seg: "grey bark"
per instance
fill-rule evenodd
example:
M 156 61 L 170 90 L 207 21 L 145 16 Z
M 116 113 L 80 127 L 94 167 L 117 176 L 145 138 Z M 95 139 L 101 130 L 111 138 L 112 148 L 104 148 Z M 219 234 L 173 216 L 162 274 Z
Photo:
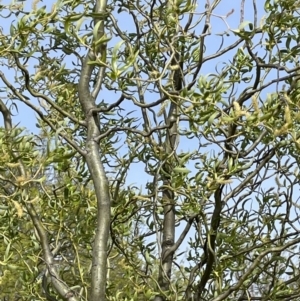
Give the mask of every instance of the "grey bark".
M 110 209 L 111 203 L 109 191 L 108 180 L 100 157 L 101 151 L 99 144 L 100 128 L 95 99 L 101 88 L 101 82 L 104 71 L 104 67 L 99 68 L 98 75 L 96 79 L 97 85 L 94 91 L 90 91 L 90 84 L 92 81 L 92 76 L 95 66 L 88 63 L 96 60 L 96 56 L 102 56 L 106 50 L 106 45 L 100 44 L 99 49 L 89 50 L 83 62 L 79 84 L 79 99 L 86 118 L 87 133 L 86 148 L 86 153 L 85 157 L 91 176 L 94 185 L 97 202 L 97 218 L 96 233 L 94 242 L 92 255 L 91 282 L 91 288 L 90 301 L 105 301 L 107 260 L 107 244 L 109 236 L 110 220 Z M 94 11 L 96 16 L 94 19 L 94 26 L 101 22 L 98 28 L 98 34 L 97 39 L 100 39 L 104 34 L 104 26 L 106 11 L 106 0 L 97 0 Z

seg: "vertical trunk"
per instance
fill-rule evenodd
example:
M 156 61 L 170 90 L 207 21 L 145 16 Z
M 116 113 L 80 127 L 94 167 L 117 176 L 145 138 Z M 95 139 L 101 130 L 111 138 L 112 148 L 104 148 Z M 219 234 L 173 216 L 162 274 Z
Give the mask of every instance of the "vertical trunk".
M 165 254 L 168 249 L 174 245 L 175 239 L 175 214 L 174 197 L 174 193 L 169 189 L 165 189 L 163 192 L 164 216 L 163 228 L 162 251 L 161 255 L 162 259 L 161 266 L 159 272 L 159 277 L 158 282 L 162 290 L 166 291 L 169 287 L 169 281 L 171 277 L 173 254 L 173 252 L 165 258 L 164 254 Z M 171 185 L 170 181 L 166 180 L 164 182 L 164 186 L 169 186 Z
M 168 252 L 168 256 L 165 256 L 166 252 L 174 245 L 175 241 L 175 196 L 172 188 L 172 179 L 167 174 L 171 175 L 176 164 L 176 145 L 178 137 L 178 106 L 177 101 L 179 101 L 175 96 L 174 99 L 170 99 L 170 107 L 169 111 L 165 116 L 165 123 L 170 126 L 166 134 L 166 138 L 164 142 L 164 149 L 168 156 L 164 165 L 163 168 L 166 173 L 162 175 L 162 179 L 164 187 L 162 195 L 162 203 L 164 210 L 161 262 L 159 269 L 158 283 L 162 291 L 169 291 L 172 272 L 172 266 L 174 251 Z M 172 60 L 171 65 L 181 67 L 175 69 L 170 74 L 170 79 L 172 82 L 173 93 L 175 91 L 179 92 L 182 87 L 182 67 L 181 56 L 179 50 L 179 43 L 174 41 L 179 29 L 178 16 L 175 8 L 177 4 L 174 0 L 167 0 L 167 8 L 166 27 L 168 32 L 169 42 L 175 52 Z M 166 300 L 164 296 L 160 295 L 155 297 L 155 301 L 161 301 Z
M 107 244 L 109 236 L 110 222 L 110 209 L 111 203 L 109 191 L 108 180 L 101 159 L 101 150 L 99 146 L 100 124 L 95 100 L 100 90 L 102 82 L 102 75 L 105 71 L 104 67 L 95 70 L 96 66 L 90 63 L 96 59 L 96 55 L 101 57 L 102 60 L 105 60 L 106 45 L 102 43 L 98 47 L 89 50 L 83 62 L 79 84 L 79 99 L 86 118 L 87 133 L 86 146 L 86 154 L 85 158 L 93 181 L 97 202 L 97 218 L 96 233 L 93 247 L 91 275 L 91 288 L 90 301 L 104 301 L 106 297 L 107 255 Z M 95 0 L 95 12 L 94 25 L 97 30 L 96 40 L 100 40 L 104 33 L 104 28 L 106 8 L 107 3 L 106 0 Z M 93 91 L 90 91 L 90 83 L 94 80 L 98 83 Z M 98 75 L 95 79 L 92 76 L 94 70 Z
M 163 232 L 162 243 L 161 264 L 159 268 L 159 272 L 158 283 L 162 291 L 167 291 L 169 288 L 172 271 L 172 264 L 174 252 L 170 252 L 169 256 L 165 256 L 166 252 L 174 245 L 175 241 L 175 196 L 173 191 L 170 187 L 172 186 L 172 181 L 168 176 L 164 176 L 163 183 L 164 188 L 162 196 L 162 204 L 164 209 Z M 177 122 L 173 122 L 173 124 L 167 133 L 165 144 L 165 149 L 167 154 L 171 154 L 163 168 L 168 174 L 172 174 L 172 168 L 174 167 L 176 143 L 178 134 L 177 131 Z M 172 102 L 168 116 L 168 122 L 175 119 L 177 112 L 177 105 Z M 156 296 L 154 301 L 162 301 L 166 299 L 162 296 Z
M 83 108 L 86 115 L 87 127 L 86 154 L 85 158 L 89 169 L 94 186 L 97 200 L 97 218 L 96 233 L 93 247 L 92 260 L 92 267 L 91 272 L 92 276 L 91 283 L 91 301 L 104 301 L 105 299 L 107 258 L 107 242 L 109 237 L 110 219 L 110 197 L 107 177 L 100 157 L 101 150 L 96 137 L 100 135 L 98 113 L 91 113 L 96 107 L 95 103 L 89 92 L 89 84 L 92 70 L 89 64 L 89 53 L 84 62 L 84 64 L 79 85 L 79 97 Z
M 100 301 L 105 300 L 106 279 L 107 263 L 107 242 L 109 237 L 110 217 L 110 199 L 108 181 L 101 161 L 99 157 L 99 148 L 98 144 L 89 140 L 88 145 L 89 151 L 86 157 L 87 164 L 93 179 L 97 201 L 97 220 L 96 233 L 93 248 L 93 258 L 91 274 L 92 274 L 91 289 L 91 301 Z

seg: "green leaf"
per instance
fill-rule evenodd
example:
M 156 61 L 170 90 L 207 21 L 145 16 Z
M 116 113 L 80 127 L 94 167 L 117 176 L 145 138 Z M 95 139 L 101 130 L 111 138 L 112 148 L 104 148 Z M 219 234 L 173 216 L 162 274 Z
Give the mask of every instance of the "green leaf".
M 175 167 L 173 170 L 174 172 L 180 174 L 178 173 L 183 174 L 187 174 L 191 172 L 190 170 L 184 167 Z
M 212 114 L 209 118 L 207 122 L 209 127 L 210 126 L 211 126 L 217 116 L 221 114 L 218 112 L 216 112 Z

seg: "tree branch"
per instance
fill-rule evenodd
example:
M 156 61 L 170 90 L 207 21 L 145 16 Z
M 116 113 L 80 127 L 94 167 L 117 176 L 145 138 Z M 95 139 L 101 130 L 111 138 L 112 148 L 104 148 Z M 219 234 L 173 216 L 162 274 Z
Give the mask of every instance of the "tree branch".
M 53 286 L 60 296 L 64 298 L 67 296 L 69 301 L 77 301 L 77 299 L 72 291 L 61 279 L 56 269 L 53 255 L 50 249 L 50 246 L 47 234 L 41 221 L 34 207 L 31 203 L 25 202 L 24 204 L 36 230 L 38 234 L 38 238 L 41 244 L 43 251 L 43 256 L 49 272 Z M 3 116 L 6 130 L 9 131 L 12 129 L 12 122 L 10 112 L 0 98 L 0 110 Z M 19 165 L 19 175 L 25 178 L 27 177 L 27 172 L 25 167 L 21 159 L 18 159 Z M 13 151 L 13 155 L 16 159 L 20 157 L 17 150 Z
M 79 83 L 79 100 L 86 118 L 87 129 L 86 148 L 87 153 L 85 157 L 91 177 L 93 181 L 97 200 L 97 220 L 96 231 L 92 254 L 91 283 L 91 301 L 103 301 L 106 299 L 105 295 L 106 289 L 107 255 L 108 242 L 110 226 L 111 203 L 108 180 L 100 156 L 101 150 L 96 138 L 100 136 L 100 126 L 99 117 L 96 111 L 98 106 L 94 103 L 101 86 L 101 75 L 104 71 L 104 66 L 98 73 L 100 76 L 96 84 L 96 89 L 90 93 L 90 85 L 93 71 L 97 67 L 89 62 L 95 61 L 96 57 L 100 55 L 102 60 L 105 60 L 106 54 L 106 44 L 100 44 L 98 47 L 94 46 L 89 49 L 87 54 L 83 60 Z M 92 44 L 94 44 L 104 36 L 104 24 L 107 15 L 106 8 L 107 3 L 106 0 L 97 0 L 94 10 L 94 27 L 98 29 Z

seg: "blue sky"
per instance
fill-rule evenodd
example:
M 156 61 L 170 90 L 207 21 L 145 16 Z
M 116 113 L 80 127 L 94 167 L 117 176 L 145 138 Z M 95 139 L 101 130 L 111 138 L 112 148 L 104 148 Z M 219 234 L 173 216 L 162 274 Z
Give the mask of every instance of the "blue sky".
M 228 30 L 229 36 L 225 38 L 223 48 L 237 40 L 237 38 L 230 30 L 238 29 L 241 19 L 241 12 L 240 1 L 235 1 L 221 0 L 220 4 L 215 11 L 211 19 L 211 35 L 206 38 L 206 49 L 204 57 L 213 54 L 219 49 L 221 41 L 220 33 L 221 34 Z M 18 111 L 14 110 L 15 115 L 13 118 L 14 124 L 18 124 L 27 128 L 29 132 L 37 132 L 36 123 L 36 114 L 19 102 L 17 102 L 18 107 Z M 127 185 L 132 184 L 142 188 L 144 191 L 146 182 L 150 179 L 144 171 L 144 165 L 140 164 L 135 164 L 131 166 L 126 183 Z M 224 62 L 228 63 L 236 52 L 236 48 L 219 58 L 206 62 L 201 71 L 201 75 L 204 75 L 216 72 L 216 67 L 221 68 Z M 127 13 L 114 14 L 120 27 L 128 32 L 135 31 L 132 19 L 128 17 Z M 182 137 L 177 150 L 185 152 L 196 150 L 198 147 L 198 141 L 192 141 Z M 249 0 L 245 2 L 245 12 L 244 21 L 253 21 L 253 2 Z M 100 94 L 98 100 L 107 99 L 112 99 L 112 103 L 119 97 L 111 91 L 102 90 Z M 265 13 L 263 6 L 265 2 L 257 0 L 257 4 L 258 14 L 257 19 L 259 24 Z M 203 148 L 201 152 L 210 152 L 211 156 L 217 155 L 219 149 L 209 146 L 209 148 Z M 9 32 L 10 22 L 14 21 L 12 18 L 4 19 L 6 23 L 2 25 L 4 32 Z M 130 102 L 126 101 L 122 106 L 126 111 L 130 111 L 136 108 Z M 14 81 L 14 71 L 5 69 L 4 72 L 9 80 Z M 204 11 L 204 1 L 199 0 L 196 12 L 200 13 Z M 275 84 L 264 91 L 262 95 L 266 96 L 266 93 L 275 91 Z M 40 2 L 39 6 L 45 5 L 50 9 L 52 1 L 44 0 L 44 3 Z M 197 36 L 201 33 L 203 26 L 203 22 L 195 29 Z M 111 48 L 119 41 L 119 37 L 114 37 L 110 42 Z M 147 96 L 147 103 L 156 100 L 150 92 Z M 24 2 L 25 7 L 29 10 L 32 2 L 28 0 Z M 276 72 L 271 72 L 266 81 L 277 76 Z M 119 151 L 121 155 L 126 153 L 126 145 Z M 266 185 L 270 187 L 274 186 L 274 181 L 270 180 Z M 245 86 L 242 83 L 237 90 L 241 92 Z M 194 165 L 190 165 L 189 168 L 195 173 Z M 184 243 L 181 249 L 184 250 L 188 245 Z M 34 71 L 34 66 L 29 66 L 29 70 Z M 2 4 L 8 3 L 10 1 L 2 1 Z M 177 228 L 178 233 L 182 228 Z M 0 94 L 5 97 L 5 93 Z M 136 116 L 140 116 L 138 111 Z M 258 209 L 254 206 L 253 210 Z M 0 121 L 2 123 L 2 115 Z M 71 63 L 71 60 L 66 63 Z M 186 126 L 185 124 L 180 126 Z
M 233 43 L 238 38 L 231 32 L 240 26 L 241 18 L 241 10 L 240 1 L 231 1 L 221 0 L 211 19 L 211 34 L 207 36 L 205 41 L 206 49 L 204 57 L 211 55 L 217 52 L 221 43 L 221 34 L 228 30 L 229 36 L 225 36 L 223 48 Z M 17 102 L 18 110 L 13 111 L 15 115 L 13 119 L 14 123 L 27 128 L 29 132 L 36 132 L 39 130 L 35 127 L 36 121 L 36 114 L 19 102 Z M 229 62 L 238 49 L 236 48 L 219 58 L 211 60 L 203 64 L 201 75 L 205 75 L 211 73 L 215 73 L 217 68 L 221 68 L 225 62 Z M 141 184 L 143 188 L 149 178 L 144 171 L 144 166 L 141 164 L 134 164 L 130 169 L 127 180 L 127 184 L 134 184 L 139 187 Z M 115 11 L 115 17 L 123 31 L 131 32 L 135 30 L 132 18 L 128 17 L 128 12 L 123 12 L 119 14 Z M 178 149 L 179 151 L 188 152 L 198 148 L 198 141 L 192 141 L 182 137 Z M 253 21 L 253 1 L 245 1 L 244 14 L 244 21 Z M 118 98 L 114 92 L 104 90 L 99 93 L 98 101 L 110 98 L 114 100 Z M 264 1 L 257 1 L 257 7 L 258 13 L 257 17 L 258 25 L 265 13 L 263 6 Z M 12 18 L 8 18 L 3 26 L 3 32 L 9 32 L 10 21 L 16 23 Z M 204 5 L 203 1 L 198 1 L 198 6 L 196 10 L 196 14 L 201 14 L 204 10 Z M 5 74 L 9 80 L 14 81 L 14 71 L 5 69 Z M 127 111 L 137 109 L 128 101 L 123 104 L 123 108 Z M 39 2 L 38 7 L 46 5 L 50 11 L 53 1 L 47 1 L 47 3 Z M 115 37 L 109 42 L 109 46 L 113 47 L 120 39 Z M 32 2 L 27 0 L 23 2 L 26 9 L 30 10 Z M 156 100 L 151 93 L 146 94 L 147 102 Z M 200 34 L 203 27 L 203 23 L 194 29 L 196 34 Z M 269 91 L 274 91 L 274 85 L 263 92 L 263 96 Z M 126 153 L 126 146 L 119 150 L 121 155 Z M 216 152 L 219 150 L 210 146 L 209 152 Z M 34 66 L 30 65 L 28 67 L 34 74 Z M 242 83 L 238 88 L 240 93 L 244 87 Z M 271 73 L 268 77 L 275 77 L 276 73 Z M 10 3 L 7 1 L 2 1 L 3 4 Z M 66 62 L 71 64 L 71 60 Z M 1 94 L 5 97 L 5 92 Z M 188 167 L 192 169 L 193 165 Z M 33 99 L 36 104 L 38 102 Z M 138 112 L 136 116 L 140 116 Z M 186 127 L 186 124 L 181 125 Z
M 219 47 L 221 41 L 221 37 L 216 35 L 228 30 L 228 26 L 232 29 L 237 29 L 239 25 L 241 16 L 240 9 L 240 5 L 239 1 L 221 1 L 214 12 L 214 16 L 212 16 L 212 34 L 206 38 L 206 49 L 205 56 L 215 53 Z M 15 110 L 14 123 L 27 127 L 29 131 L 36 132 L 35 122 L 35 114 L 29 109 L 20 103 L 18 101 L 18 109 L 19 113 Z M 222 63 L 228 59 L 232 59 L 232 54 L 236 53 L 236 48 L 232 51 L 225 55 L 220 61 L 216 60 L 213 60 L 208 63 L 204 64 L 201 73 L 202 74 L 214 73 L 216 66 L 221 66 Z M 135 30 L 134 25 L 131 18 L 128 17 L 128 13 L 123 12 L 115 15 L 119 25 L 124 31 L 128 30 L 128 32 Z M 252 1 L 245 1 L 245 15 L 244 19 L 251 21 L 253 20 L 253 8 Z M 9 27 L 12 22 L 16 23 L 14 19 L 11 17 L 5 20 L 7 21 L 2 26 L 4 32 L 9 32 Z M 31 9 L 33 1 L 26 0 L 22 2 L 15 1 L 16 4 L 23 3 L 25 9 L 29 11 Z M 263 2 L 257 4 L 258 8 L 258 21 L 264 15 Z M 230 44 L 237 39 L 231 32 L 230 36 L 225 38 L 224 46 Z M 38 2 L 38 7 L 46 5 L 50 11 L 52 4 L 55 1 Z M 198 4 L 197 13 L 200 13 L 204 11 L 203 2 L 199 0 Z M 7 70 L 7 76 L 13 83 L 13 78 L 14 74 L 13 70 Z M 102 91 L 99 96 L 99 99 L 104 99 L 110 95 L 106 91 Z M 118 37 L 114 37 L 110 42 L 111 46 L 118 42 Z M 202 23 L 196 30 L 196 34 L 199 34 L 202 30 Z M 10 1 L 2 1 L 3 6 L 12 2 Z M 33 71 L 34 70 L 33 66 L 28 66 L 29 70 Z M 128 111 L 133 107 L 128 103 Z M 232 12 L 227 18 L 225 16 Z
M 206 48 L 204 57 L 211 55 L 217 52 L 220 47 L 222 39 L 220 35 L 226 31 L 230 34 L 224 40 L 223 48 L 231 44 L 239 38 L 231 31 L 238 28 L 241 21 L 248 21 L 252 22 L 254 12 L 252 0 L 245 1 L 244 12 L 244 19 L 241 20 L 241 10 L 240 1 L 230 1 L 222 0 L 215 10 L 211 18 L 211 34 L 206 37 L 205 44 Z M 37 133 L 36 122 L 36 114 L 21 103 L 17 101 L 18 110 L 13 110 L 15 115 L 13 119 L 14 124 L 18 124 L 27 128 L 29 132 Z M 217 68 L 218 70 L 223 67 L 224 63 L 228 63 L 236 52 L 236 48 L 221 57 L 209 61 L 203 64 L 200 75 L 206 75 L 210 73 L 215 73 Z M 144 170 L 145 167 L 141 164 L 135 164 L 131 166 L 127 179 L 127 184 L 135 184 L 138 188 L 141 184 L 144 189 L 145 182 L 149 179 Z M 124 31 L 131 32 L 135 32 L 134 24 L 131 17 L 129 17 L 127 12 L 123 12 L 119 13 L 115 12 L 115 17 L 117 20 L 120 28 Z M 182 137 L 178 147 L 178 151 L 189 152 L 198 148 L 198 141 L 193 141 Z M 98 101 L 105 99 L 113 99 L 114 102 L 118 97 L 115 93 L 111 91 L 104 90 L 99 93 Z M 258 25 L 265 13 L 263 6 L 265 2 L 257 1 L 257 10 L 258 12 L 257 19 Z M 137 108 L 131 103 L 127 101 L 123 104 L 123 108 L 127 111 L 135 110 Z M 204 10 L 204 5 L 203 1 L 198 1 L 198 5 L 195 14 L 200 15 Z M 3 32 L 9 32 L 10 21 L 16 23 L 12 18 L 8 18 L 3 28 Z M 5 70 L 6 77 L 13 82 L 14 74 L 14 70 Z M 47 1 L 47 3 L 39 2 L 38 7 L 46 5 L 50 11 L 53 1 Z M 23 4 L 26 10 L 30 10 L 32 5 L 31 1 L 25 0 Z M 115 37 L 109 42 L 109 46 L 113 47 L 121 39 Z M 155 101 L 153 94 L 147 93 L 146 98 L 147 102 Z M 195 29 L 195 33 L 199 35 L 203 27 L 203 21 Z M 126 154 L 127 150 L 125 146 L 119 150 L 119 154 Z M 218 152 L 218 149 L 210 146 L 209 152 Z M 28 68 L 34 75 L 34 66 L 29 64 Z M 266 95 L 267 91 L 274 91 L 274 85 L 262 93 Z M 241 84 L 238 89 L 240 93 L 245 86 Z M 182 124 L 181 127 L 186 127 L 188 124 Z M 3 4 L 10 3 L 7 1 L 2 1 Z M 32 99 L 35 104 L 38 100 Z M 139 117 L 141 113 L 137 113 L 136 116 Z M 269 76 L 277 76 L 274 73 Z M 71 64 L 70 60 L 65 63 Z M 193 169 L 193 165 L 188 167 Z M 1 95 L 5 96 L 5 92 Z

